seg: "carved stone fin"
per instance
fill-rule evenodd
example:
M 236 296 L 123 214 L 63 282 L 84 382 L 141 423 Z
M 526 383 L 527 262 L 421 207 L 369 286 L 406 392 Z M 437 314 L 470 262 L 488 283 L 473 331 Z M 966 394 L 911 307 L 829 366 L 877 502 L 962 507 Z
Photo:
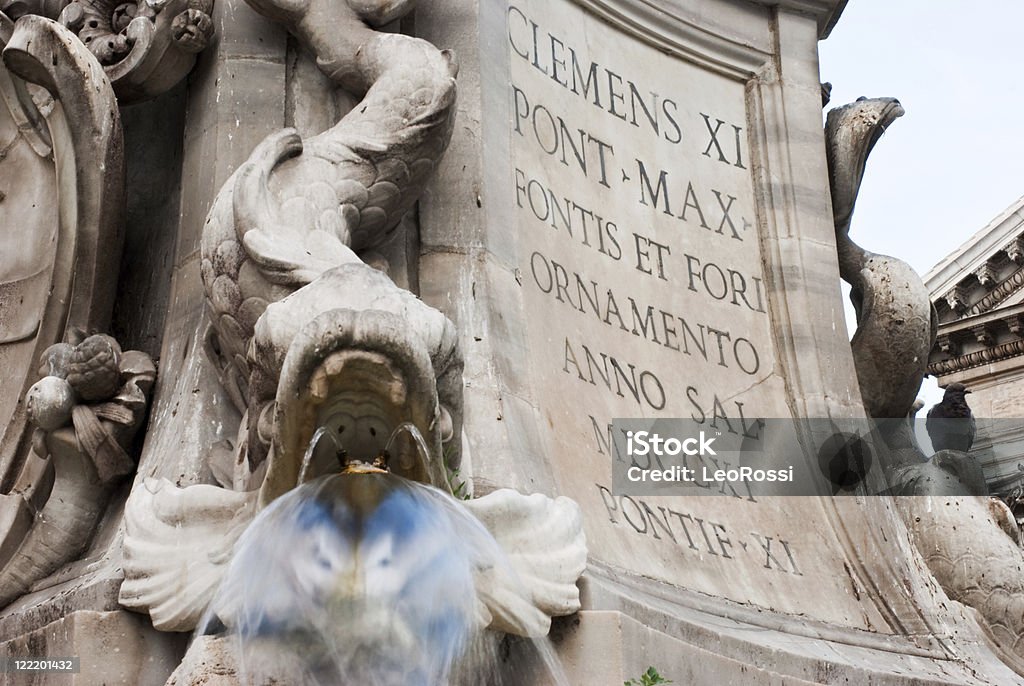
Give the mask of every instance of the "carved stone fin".
M 464 504 L 488 529 L 509 558 L 511 570 L 492 568 L 478 571 L 477 593 L 483 604 L 482 619 L 491 628 L 522 636 L 539 637 L 548 635 L 552 617 L 572 614 L 580 609 L 579 590 L 575 584 L 586 568 L 587 551 L 580 507 L 573 501 L 564 497 L 552 499 L 540 494 L 526 496 L 510 489 L 501 489 Z
M 207 485 L 196 485 L 181 489 L 165 479 L 148 479 L 133 490 L 125 510 L 124 568 L 125 580 L 121 587 L 119 601 L 127 608 L 148 612 L 156 629 L 171 631 L 189 631 L 195 628 L 206 609 L 230 560 L 234 544 L 256 514 L 256 492 L 239 492 Z
M 829 112 L 826 125 L 826 140 L 840 277 L 849 283 L 857 314 L 858 326 L 851 343 L 861 393 L 866 412 L 874 418 L 901 418 L 909 412 L 917 395 L 935 337 L 936 323 L 928 292 L 921 279 L 911 267 L 899 259 L 872 253 L 860 247 L 849 236 L 852 215 L 869 153 L 885 129 L 904 112 L 902 106 L 894 98 L 862 99 Z

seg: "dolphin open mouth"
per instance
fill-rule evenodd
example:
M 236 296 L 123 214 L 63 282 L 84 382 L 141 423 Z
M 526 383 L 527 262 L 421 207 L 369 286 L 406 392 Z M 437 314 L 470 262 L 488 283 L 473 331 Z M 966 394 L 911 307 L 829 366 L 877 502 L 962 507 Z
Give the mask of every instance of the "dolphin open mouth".
M 303 482 L 343 470 L 349 462 L 386 463 L 392 474 L 448 490 L 441 443 L 450 436 L 451 420 L 438 400 L 435 372 L 429 356 L 413 330 L 401 317 L 385 311 L 336 309 L 325 312 L 306 325 L 293 340 L 285 358 L 276 397 L 275 434 L 260 495 L 263 506 Z
M 314 395 L 328 399 L 317 411 L 316 430 L 303 457 L 297 483 L 304 483 L 319 476 L 330 474 L 361 464 L 384 469 L 410 480 L 430 483 L 430 454 L 419 428 L 405 419 L 406 405 L 409 395 L 402 371 L 388 358 L 378 353 L 358 351 L 333 353 L 313 376 Z

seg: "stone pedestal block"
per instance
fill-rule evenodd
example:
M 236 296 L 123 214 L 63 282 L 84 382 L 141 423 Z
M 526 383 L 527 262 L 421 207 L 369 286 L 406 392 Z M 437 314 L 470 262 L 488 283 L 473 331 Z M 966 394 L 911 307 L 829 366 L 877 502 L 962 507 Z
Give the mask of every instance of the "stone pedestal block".
M 157 632 L 143 615 L 123 611 L 78 611 L 33 631 L 0 642 L 0 653 L 9 658 L 50 659 L 80 657 L 80 671 L 71 674 L 11 672 L 0 675 L 0 683 L 4 686 L 33 686 L 45 684 L 65 684 L 69 686 L 116 686 L 156 686 L 165 682 L 183 655 L 187 636 Z

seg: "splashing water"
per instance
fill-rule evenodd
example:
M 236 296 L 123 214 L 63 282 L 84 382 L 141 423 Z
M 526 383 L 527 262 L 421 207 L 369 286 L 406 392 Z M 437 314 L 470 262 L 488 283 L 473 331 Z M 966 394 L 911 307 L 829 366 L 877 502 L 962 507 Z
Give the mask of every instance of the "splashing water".
M 455 499 L 438 490 L 388 473 L 332 474 L 302 484 L 267 507 L 239 539 L 234 557 L 199 634 L 208 634 L 225 627 L 235 638 L 240 679 L 247 684 L 442 686 L 450 682 L 454 666 L 480 646 L 481 606 L 475 591 L 475 575 L 482 573 L 512 574 L 504 554 L 484 526 Z M 539 648 L 553 684 L 568 684 L 548 645 Z M 401 426 L 394 431 L 389 443 L 403 430 L 416 440 L 415 426 Z M 322 433 L 317 432 L 307 454 L 307 461 Z
M 415 448 L 423 460 L 429 460 L 430 453 L 426 441 L 416 426 L 410 422 L 401 422 L 393 431 L 386 442 L 384 450 L 384 454 L 391 454 L 396 443 L 403 434 L 408 436 L 412 441 Z M 409 467 L 406 463 L 403 467 Z
M 302 484 L 318 476 L 336 473 L 344 467 L 345 453 L 337 434 L 326 426 L 320 426 L 314 433 L 304 454 L 299 470 L 298 483 Z M 407 421 L 397 425 L 386 441 L 382 452 L 393 461 L 392 467 L 407 470 L 413 469 L 414 454 L 424 463 L 430 461 L 430 452 L 425 440 L 415 424 Z
M 321 426 L 315 431 L 305 452 L 303 458 L 300 468 L 298 479 L 298 483 L 302 484 L 309 480 L 310 476 L 310 471 L 313 465 L 315 454 L 321 440 L 325 435 L 330 439 L 334 446 L 334 460 L 338 460 L 337 455 L 343 450 L 334 433 L 330 431 L 327 427 Z

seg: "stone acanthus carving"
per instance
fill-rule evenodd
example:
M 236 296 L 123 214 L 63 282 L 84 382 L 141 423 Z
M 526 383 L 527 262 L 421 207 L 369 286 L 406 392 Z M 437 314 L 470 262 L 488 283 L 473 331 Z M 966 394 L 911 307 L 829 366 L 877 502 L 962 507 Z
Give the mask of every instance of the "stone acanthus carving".
M 1009 260 L 1018 265 L 1024 265 L 1024 240 L 1018 237 L 1005 246 L 1004 250 L 1006 253 Z
M 213 34 L 212 12 L 213 0 L 8 0 L 0 4 L 2 10 L 15 19 L 26 14 L 35 14 L 57 19 L 75 33 L 103 66 L 121 104 L 145 100 L 163 93 L 180 81 L 193 67 L 196 54 L 205 48 Z
M 367 263 L 413 205 L 450 139 L 456 99 L 452 56 L 419 39 L 371 30 L 411 9 L 411 2 L 248 0 L 257 11 L 285 25 L 316 56 L 319 68 L 339 85 L 366 95 L 334 128 L 304 141 L 293 129 L 269 136 L 227 182 L 213 204 L 204 229 L 202 274 L 213 324 L 209 350 L 221 370 L 223 383 L 243 414 L 234 468 L 217 470 L 225 487 L 198 485 L 182 489 L 165 480 L 138 484 L 127 503 L 122 605 L 148 612 L 157 628 L 182 631 L 194 628 L 227 564 L 235 540 L 261 508 L 303 481 L 340 469 L 332 442 L 351 455 L 377 456 L 400 425 L 408 422 L 424 437 L 426 451 L 401 438 L 389 450 L 393 473 L 450 491 L 446 470 L 458 467 L 461 447 L 462 360 L 453 323 Z M 580 608 L 576 581 L 587 563 L 579 507 L 571 501 L 502 490 L 465 504 L 510 548 L 512 565 L 530 590 L 528 596 L 481 570 L 478 588 L 491 627 L 528 635 L 546 634 L 552 615 L 567 614 Z M 334 438 L 305 455 L 317 427 L 324 427 Z
M 867 413 L 874 418 L 898 418 L 906 416 L 916 398 L 935 337 L 937 324 L 927 291 L 920 277 L 903 261 L 863 250 L 849 238 L 850 223 L 868 155 L 885 128 L 904 112 L 896 99 L 861 99 L 854 103 L 829 111 L 826 124 L 827 156 L 841 278 L 849 283 L 857 315 L 858 327 L 851 341 L 859 384 Z
M 950 310 L 960 313 L 966 312 L 968 307 L 967 298 L 967 289 L 957 284 L 945 294 L 944 298 Z
M 1020 611 L 1020 598 L 1024 596 L 1024 580 L 1019 572 L 1024 562 L 1012 513 L 1001 502 L 989 498 L 979 464 L 964 453 L 945 449 L 926 461 L 913 442 L 908 421 L 892 420 L 880 424 L 888 453 L 887 478 L 896 496 L 896 503 L 918 549 L 935 578 L 949 596 L 977 610 L 1008 663 L 1024 670 L 1024 616 Z M 866 253 L 848 239 L 850 219 L 867 156 L 883 130 L 903 111 L 893 99 L 861 100 L 828 113 L 826 133 L 841 274 L 853 287 L 859 326 L 851 344 L 867 412 L 874 418 L 904 417 L 911 410 L 936 333 L 934 311 L 930 311 L 929 295 L 919 277 L 901 261 Z M 967 305 L 947 296 L 952 309 Z
M 5 69 L 0 70 L 0 131 L 6 146 L 0 162 L 17 165 L 7 179 L 0 215 L 8 242 L 0 254 L 0 354 L 5 370 L 0 411 L 5 429 L 0 444 L 3 490 L 0 500 L 0 604 L 6 604 L 73 557 L 87 544 L 115 481 L 132 468 L 123 451 L 142 414 L 140 391 L 152 381 L 152 367 L 131 353 L 121 356 L 109 338 L 95 339 L 84 348 L 50 347 L 80 331 L 104 330 L 109 322 L 121 249 L 124 170 L 120 121 L 114 93 L 99 63 L 64 26 L 40 16 L 24 16 L 14 24 L 0 14 L 0 31 Z M 29 390 L 40 375 L 70 376 L 74 381 L 47 378 Z M 42 426 L 29 441 L 30 417 Z M 36 372 L 42 360 L 46 370 Z
M 70 0 L 0 0 L 0 11 L 13 21 L 28 14 L 33 14 L 55 19 Z
M 196 54 L 204 49 L 214 32 L 211 17 L 213 0 L 137 0 L 130 2 L 115 0 L 74 0 L 61 11 L 60 21 L 73 30 L 102 63 L 113 85 L 120 102 L 125 103 L 151 98 L 164 92 L 180 81 L 193 67 Z
M 991 263 L 987 262 L 979 267 L 975 272 L 975 275 L 978 280 L 985 288 L 990 289 L 997 285 L 997 275 L 996 270 Z

